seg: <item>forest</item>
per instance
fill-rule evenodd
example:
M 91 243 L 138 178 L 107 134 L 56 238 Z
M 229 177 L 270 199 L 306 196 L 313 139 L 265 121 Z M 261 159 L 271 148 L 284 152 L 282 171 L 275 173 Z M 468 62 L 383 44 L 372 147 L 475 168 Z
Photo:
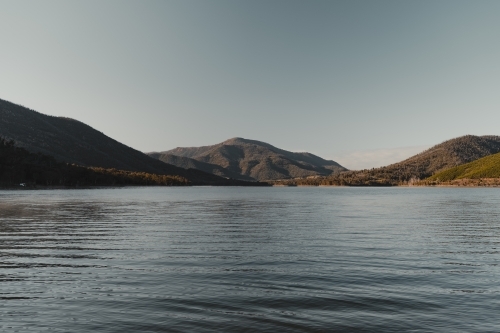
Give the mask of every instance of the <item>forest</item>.
M 16 146 L 14 141 L 0 137 L 0 186 L 6 188 L 26 186 L 25 187 L 79 187 L 102 186 L 147 185 L 179 186 L 186 185 L 191 185 L 189 181 L 181 176 L 173 175 L 165 175 L 110 169 L 90 167 L 85 167 L 56 161 L 53 157 L 39 153 L 32 153 L 23 148 Z

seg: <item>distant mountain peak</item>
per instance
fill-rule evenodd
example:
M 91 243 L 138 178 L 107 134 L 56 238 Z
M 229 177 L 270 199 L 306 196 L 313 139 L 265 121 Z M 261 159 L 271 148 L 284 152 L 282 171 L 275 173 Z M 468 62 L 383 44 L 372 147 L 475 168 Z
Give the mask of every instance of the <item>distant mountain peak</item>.
M 228 139 L 221 143 L 226 144 L 228 144 L 240 142 L 246 142 L 247 140 L 247 139 L 240 137 L 235 137 Z
M 310 153 L 297 153 L 280 149 L 265 142 L 239 137 L 233 137 L 218 144 L 198 147 L 180 147 L 159 153 L 150 153 L 149 155 L 162 161 L 186 168 L 191 167 L 199 168 L 204 171 L 211 170 L 215 174 L 240 175 L 240 179 L 269 180 L 314 176 L 325 176 L 347 170 L 336 162 L 323 159 Z M 171 156 L 183 157 L 185 159 L 176 159 Z
M 239 144 L 251 144 L 263 146 L 269 146 L 273 147 L 273 146 L 269 144 L 262 141 L 255 140 L 243 138 L 241 137 L 235 137 L 224 141 L 220 144 L 232 145 Z

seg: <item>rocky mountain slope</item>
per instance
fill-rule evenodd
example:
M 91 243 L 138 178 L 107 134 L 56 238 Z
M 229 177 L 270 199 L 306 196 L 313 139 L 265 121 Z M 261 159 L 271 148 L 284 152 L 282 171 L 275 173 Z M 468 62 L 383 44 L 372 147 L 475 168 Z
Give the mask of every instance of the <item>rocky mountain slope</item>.
M 468 135 L 449 140 L 435 146 L 423 152 L 398 163 L 383 167 L 369 170 L 351 171 L 329 177 L 317 179 L 305 179 L 294 182 L 296 184 L 321 185 L 352 185 L 356 186 L 371 185 L 395 185 L 408 183 L 409 181 L 427 178 L 440 171 L 473 161 L 486 156 L 500 152 L 500 136 L 479 136 Z
M 315 155 L 308 153 L 299 153 L 291 152 L 277 148 L 269 144 L 259 141 L 240 138 L 233 138 L 215 145 L 198 147 L 178 148 L 158 153 L 151 153 L 147 155 L 180 167 L 195 167 L 205 171 L 229 177 L 247 180 L 250 179 L 262 181 L 267 180 L 284 179 L 300 177 L 325 176 L 347 170 L 336 162 L 329 160 L 325 160 Z
M 24 148 L 29 152 L 40 153 L 54 157 L 57 161 L 70 163 L 90 167 L 115 168 L 120 170 L 135 171 L 166 175 L 176 175 L 186 178 L 193 184 L 210 184 L 214 185 L 231 184 L 235 182 L 198 170 L 192 169 L 188 170 L 165 163 L 150 157 L 111 138 L 83 123 L 69 118 L 48 116 L 16 104 L 0 99 L 0 135 L 6 139 L 15 141 L 16 146 Z

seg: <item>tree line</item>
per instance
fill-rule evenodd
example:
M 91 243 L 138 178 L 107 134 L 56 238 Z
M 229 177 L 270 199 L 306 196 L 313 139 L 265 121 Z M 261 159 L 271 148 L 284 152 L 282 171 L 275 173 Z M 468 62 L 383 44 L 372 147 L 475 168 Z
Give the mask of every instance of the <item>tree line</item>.
M 0 137 L 0 186 L 5 187 L 10 187 L 19 186 L 23 184 L 29 187 L 40 186 L 69 187 L 143 185 L 153 185 L 176 186 L 188 185 L 191 183 L 187 179 L 176 175 L 166 175 L 110 169 L 94 167 L 85 167 L 56 161 L 54 157 L 38 153 L 32 153 L 21 147 L 16 147 L 14 141 Z

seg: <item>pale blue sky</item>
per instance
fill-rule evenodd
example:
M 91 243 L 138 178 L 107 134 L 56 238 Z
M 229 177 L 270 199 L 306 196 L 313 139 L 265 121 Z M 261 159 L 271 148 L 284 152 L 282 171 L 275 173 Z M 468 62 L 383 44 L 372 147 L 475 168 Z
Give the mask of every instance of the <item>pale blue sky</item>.
M 50 115 L 65 116 L 81 120 L 115 139 L 142 151 L 166 150 L 179 146 L 194 146 L 212 144 L 237 136 L 265 141 L 284 149 L 309 151 L 353 168 L 354 162 L 346 162 L 346 156 L 358 156 L 357 166 L 370 167 L 385 161 L 370 161 L 373 151 L 389 151 L 409 147 L 407 152 L 465 134 L 499 134 L 500 111 L 500 1 L 373 1 L 300 1 L 286 0 L 218 1 L 214 0 L 144 1 L 107 0 L 51 1 L 0 0 L 0 97 Z

